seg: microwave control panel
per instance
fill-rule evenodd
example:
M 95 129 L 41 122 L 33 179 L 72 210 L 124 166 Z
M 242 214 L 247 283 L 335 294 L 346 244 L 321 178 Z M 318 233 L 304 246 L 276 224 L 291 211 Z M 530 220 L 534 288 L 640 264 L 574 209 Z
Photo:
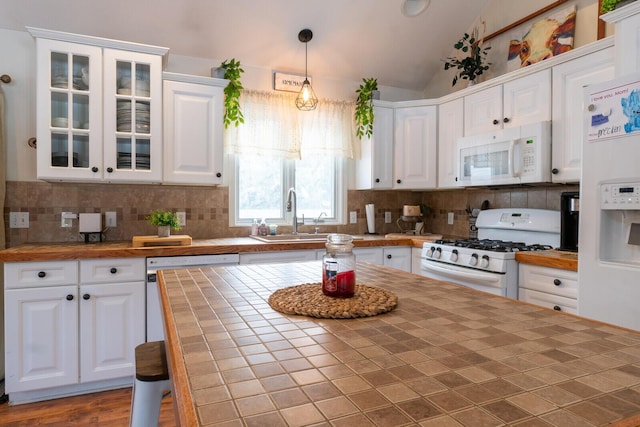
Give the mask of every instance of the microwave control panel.
M 640 210 L 640 182 L 629 183 L 601 184 L 601 209 L 608 210 Z
M 536 170 L 536 149 L 535 138 L 531 137 L 527 138 L 523 138 L 518 141 L 522 144 L 522 161 L 523 175 L 534 174 Z

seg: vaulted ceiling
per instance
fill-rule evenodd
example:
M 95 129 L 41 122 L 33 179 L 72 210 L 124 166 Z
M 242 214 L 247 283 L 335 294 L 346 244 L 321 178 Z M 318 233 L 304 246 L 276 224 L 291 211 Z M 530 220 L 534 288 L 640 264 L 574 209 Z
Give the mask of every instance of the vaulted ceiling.
M 173 54 L 204 58 L 220 59 L 237 58 L 245 65 L 295 72 L 304 72 L 304 44 L 298 40 L 298 32 L 306 27 L 313 31 L 313 38 L 308 44 L 309 75 L 359 82 L 363 77 L 376 77 L 381 85 L 420 91 L 424 89 L 433 74 L 442 68 L 442 59 L 449 55 L 453 45 L 478 17 L 489 0 L 432 0 L 428 9 L 416 17 L 406 17 L 401 11 L 402 0 L 54 0 L 0 0 L 0 28 L 24 31 L 24 26 L 30 26 L 168 47 Z

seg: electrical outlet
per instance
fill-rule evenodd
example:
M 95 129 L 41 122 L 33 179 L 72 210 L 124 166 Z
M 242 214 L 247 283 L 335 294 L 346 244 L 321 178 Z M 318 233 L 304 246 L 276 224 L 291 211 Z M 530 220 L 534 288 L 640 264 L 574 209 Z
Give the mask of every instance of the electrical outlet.
M 355 211 L 350 211 L 350 223 L 352 224 L 356 224 L 357 222 L 357 212 Z
M 9 228 L 29 228 L 29 212 L 10 212 L 10 223 Z
M 117 226 L 117 216 L 116 212 L 105 212 L 105 223 L 106 227 L 113 228 Z
M 186 212 L 178 212 L 176 213 L 179 225 L 180 226 L 186 226 Z
M 454 222 L 454 212 L 449 212 L 448 214 L 447 221 L 448 225 L 452 225 Z
M 385 223 L 391 223 L 392 220 L 392 216 L 390 211 L 386 211 L 385 214 Z

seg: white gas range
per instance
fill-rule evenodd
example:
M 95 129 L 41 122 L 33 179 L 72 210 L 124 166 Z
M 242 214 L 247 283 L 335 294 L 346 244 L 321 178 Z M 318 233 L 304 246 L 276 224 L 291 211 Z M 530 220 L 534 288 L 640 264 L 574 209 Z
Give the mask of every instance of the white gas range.
M 558 247 L 560 243 L 560 211 L 534 209 L 490 209 L 480 211 L 476 221 L 478 232 L 478 239 L 439 240 L 424 243 L 421 255 L 421 274 L 427 277 L 454 283 L 490 293 L 516 299 L 518 298 L 518 268 L 515 254 L 519 251 L 527 251 L 546 250 Z

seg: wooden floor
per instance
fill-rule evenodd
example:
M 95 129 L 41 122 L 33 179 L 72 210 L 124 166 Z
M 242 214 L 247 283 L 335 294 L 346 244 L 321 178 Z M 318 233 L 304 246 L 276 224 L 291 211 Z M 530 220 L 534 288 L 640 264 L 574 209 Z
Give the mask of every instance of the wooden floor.
M 131 387 L 117 390 L 27 404 L 11 406 L 6 403 L 0 405 L 0 426 L 94 426 L 125 427 L 129 425 L 129 416 L 131 400 Z M 175 422 L 171 397 L 167 397 L 162 402 L 159 427 L 175 427 Z

